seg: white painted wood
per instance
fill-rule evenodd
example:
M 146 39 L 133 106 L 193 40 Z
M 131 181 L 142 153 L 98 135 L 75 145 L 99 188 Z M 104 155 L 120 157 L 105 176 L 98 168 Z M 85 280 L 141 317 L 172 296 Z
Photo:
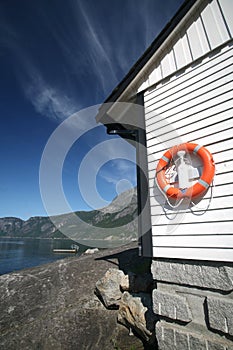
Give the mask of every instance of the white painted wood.
M 233 129 L 232 125 L 230 121 L 225 122 L 221 123 L 209 127 L 204 130 L 200 130 L 200 134 L 198 134 L 198 130 L 195 130 L 192 134 L 191 132 L 187 135 L 184 134 L 177 136 L 176 132 L 168 132 L 170 139 L 165 134 L 158 138 L 149 140 L 151 145 L 154 140 L 161 140 L 164 144 L 156 144 L 158 145 L 148 147 L 148 152 L 155 155 L 158 160 L 161 158 L 165 150 L 163 145 L 165 144 L 166 150 L 174 146 L 184 142 L 192 142 L 196 143 L 200 145 L 206 145 L 214 140 L 218 141 L 222 141 L 222 137 L 226 134 L 226 138 L 230 138 L 233 133 Z M 232 156 L 232 152 L 217 156 L 216 154 L 216 159 L 229 160 Z M 218 126 L 220 130 L 223 126 L 224 130 L 218 133 Z M 159 146 L 162 148 L 160 153 L 157 156 L 155 153 L 160 151 Z M 209 135 L 208 133 L 207 136 L 204 135 L 205 131 L 209 131 Z M 190 140 L 185 139 L 185 136 L 190 136 Z
M 221 192 L 220 195 L 222 196 L 216 196 L 216 192 L 214 187 L 212 190 L 212 195 L 210 190 L 209 190 L 207 195 L 202 199 L 201 203 L 197 203 L 197 205 L 194 205 L 191 209 L 179 209 L 179 208 L 175 210 L 171 209 L 166 209 L 166 215 L 169 214 L 167 215 L 173 214 L 179 210 L 180 213 L 187 212 L 191 212 L 195 214 L 197 212 L 203 212 L 204 209 L 207 210 L 223 209 L 228 208 L 233 208 L 233 193 L 230 193 L 224 196 Z M 165 198 L 166 197 L 162 198 L 164 204 L 161 205 L 161 197 L 154 197 L 152 195 L 152 199 L 154 198 L 156 204 L 151 206 L 151 214 L 153 215 L 157 215 L 161 213 L 162 213 L 161 209 L 165 204 Z M 188 208 L 189 206 L 189 202 L 188 200 L 187 207 Z M 217 191 L 220 193 L 221 189 Z M 152 201 L 151 199 L 151 203 L 152 205 Z M 161 215 L 165 215 L 164 213 Z M 230 186 L 229 189 L 230 191 Z
M 191 223 L 186 224 L 182 223 L 180 224 L 181 228 L 179 231 L 179 235 L 182 237 L 183 235 L 187 235 L 187 233 L 190 235 L 196 235 L 197 233 L 198 232 L 207 234 L 205 235 L 222 234 L 232 234 L 232 222 L 230 221 L 224 221 L 226 222 L 221 222 L 221 225 L 216 225 L 216 222 L 212 222 L 202 223 L 201 225 L 201 229 L 199 224 L 189 224 Z M 170 226 L 164 225 L 153 226 L 152 228 L 152 232 L 154 244 L 155 246 L 157 237 L 158 236 L 164 235 L 165 236 L 169 235 L 169 239 L 167 238 L 168 242 L 172 235 L 178 233 L 174 230 L 178 228 L 174 225 L 168 225 Z
M 204 100 L 204 96 L 202 99 L 196 100 L 196 104 L 187 104 L 187 108 L 183 109 L 181 103 L 175 114 L 174 111 L 169 111 L 163 114 L 159 113 L 155 110 L 149 115 L 149 119 L 147 119 L 146 124 L 147 127 L 153 124 L 159 128 L 169 125 L 173 125 L 173 120 L 177 120 L 177 121 L 186 119 L 188 116 L 193 117 L 193 121 L 195 121 L 196 114 L 198 117 L 200 113 L 203 115 L 203 119 L 206 117 L 213 115 L 218 112 L 222 107 L 222 114 L 226 110 L 232 108 L 232 99 L 233 93 L 231 89 L 226 86 L 224 91 L 224 85 L 221 90 L 215 91 L 215 95 L 213 95 L 211 99 Z M 146 118 L 148 118 L 148 114 L 146 114 Z M 218 92 L 220 93 L 218 96 Z
M 184 248 L 190 250 L 196 258 L 201 259 L 202 255 L 197 256 L 197 246 L 202 252 L 208 248 L 207 257 L 216 260 L 213 252 L 217 249 L 233 247 L 233 162 L 233 79 L 232 52 L 229 51 L 217 56 L 218 64 L 211 58 L 215 73 L 211 76 L 199 67 L 194 68 L 198 74 L 192 78 L 190 82 L 186 72 L 183 88 L 180 92 L 182 77 L 177 78 L 179 84 L 177 89 L 173 80 L 171 89 L 166 86 L 159 88 L 161 98 L 157 99 L 152 91 L 153 98 L 147 100 L 153 110 L 148 112 L 147 103 L 145 101 L 146 111 L 146 125 L 149 175 L 149 191 L 151 207 L 151 216 L 154 251 L 161 256 L 185 258 Z M 204 145 L 212 152 L 216 166 L 216 174 L 214 180 L 215 186 L 210 188 L 201 201 L 191 208 L 187 205 L 176 209 L 169 209 L 165 198 L 158 189 L 155 179 L 155 171 L 157 163 L 167 149 L 182 142 L 193 142 Z M 205 235 L 199 237 L 196 233 Z M 230 250 L 224 249 L 223 252 Z
M 220 232 L 221 234 L 221 221 L 232 221 L 233 215 L 233 208 L 228 208 L 204 211 L 202 215 L 196 215 L 190 212 L 183 213 L 183 211 L 170 214 L 169 212 L 166 217 L 162 208 L 153 207 L 157 210 L 157 214 L 154 209 L 154 215 L 151 216 L 152 226 L 165 225 L 169 226 L 170 225 L 177 225 L 176 230 L 176 234 L 180 234 L 182 227 L 180 227 L 180 223 L 187 224 L 199 223 L 200 224 L 197 230 L 201 230 L 201 225 L 204 221 L 207 222 L 216 222 L 219 226 Z M 185 232 L 188 234 L 190 231 Z
M 212 1 L 211 3 L 207 5 L 205 9 L 202 11 L 201 16 L 205 30 L 207 34 L 208 40 L 212 50 L 223 42 L 228 40 L 229 37 L 221 15 L 219 10 L 215 3 L 215 1 Z
M 161 62 L 162 77 L 165 77 L 172 73 L 176 70 L 176 63 L 175 63 L 173 50 L 169 52 L 165 55 L 165 56 Z
M 211 144 L 208 145 L 208 150 L 212 153 L 214 157 L 215 163 L 220 162 L 224 160 L 222 156 L 222 151 L 228 150 L 232 148 L 232 140 L 233 136 L 229 139 L 223 140 L 223 141 Z
M 193 137 L 189 139 L 188 138 L 188 142 L 195 142 L 202 145 L 206 145 L 208 148 L 208 144 L 212 143 L 213 141 L 218 142 L 224 141 L 224 139 L 230 139 L 232 136 L 233 132 L 232 127 L 228 129 L 225 129 L 216 133 L 210 134 L 207 135 L 202 137 L 197 137 L 195 140 Z M 231 154 L 232 157 L 232 151 L 230 154 Z M 221 130 L 220 127 L 219 130 Z
M 177 100 L 177 104 L 174 100 L 169 106 L 165 105 L 159 108 L 156 108 L 156 114 L 164 118 L 173 115 L 177 115 L 181 110 L 185 111 L 186 115 L 196 113 L 200 108 L 199 104 L 203 104 L 202 108 L 208 104 L 210 105 L 209 101 L 213 100 L 213 103 L 217 104 L 216 103 L 215 99 L 220 96 L 225 94 L 228 92 L 233 95 L 232 88 L 233 90 L 233 84 L 232 80 L 228 81 L 224 77 L 221 79 L 219 79 L 219 82 L 215 82 L 213 86 L 203 86 L 203 88 L 194 91 L 189 93 L 189 95 L 185 96 L 180 100 Z M 192 95 L 192 99 L 190 101 L 190 95 Z M 152 113 L 148 113 L 147 116 Z
M 209 210 L 222 209 L 229 208 L 233 208 L 233 195 L 231 192 L 231 196 L 214 197 L 216 196 L 214 194 L 212 199 L 211 197 L 210 199 L 210 193 L 209 193 L 207 198 L 202 200 L 201 203 L 197 203 L 197 205 L 192 207 L 191 209 L 193 214 L 197 213 L 202 212 L 204 218 L 204 214 L 203 211 L 208 209 Z M 162 206 L 158 201 L 157 204 L 153 206 L 151 206 L 151 214 L 154 215 L 164 215 Z M 166 209 L 166 215 L 173 215 L 178 209 L 174 211 L 175 210 L 172 210 Z M 188 212 L 192 212 L 188 209 L 184 210 L 186 209 L 180 210 L 179 208 L 179 213 Z M 158 197 L 154 199 L 158 200 Z
M 221 173 L 221 174 L 229 172 L 233 172 L 233 162 L 231 159 L 230 161 L 221 163 L 216 166 L 216 171 L 217 175 Z M 233 154 L 233 149 L 232 152 Z
M 216 165 L 217 169 L 218 172 L 222 172 L 219 170 L 219 166 L 224 166 L 228 168 L 230 170 L 229 168 L 230 164 L 225 162 L 229 162 L 232 158 L 233 150 L 233 138 L 229 139 L 205 146 L 208 150 L 212 153 L 214 161 Z M 155 170 L 158 162 L 161 157 L 162 157 L 163 153 L 163 152 L 159 151 L 148 155 L 148 170 L 151 171 Z M 230 134 L 227 132 L 223 132 L 223 136 L 225 134 Z M 224 165 L 218 165 L 218 163 L 223 163 L 224 161 Z M 202 142 L 198 144 L 202 145 Z M 149 177 L 151 178 L 151 174 Z
M 226 22 L 226 24 L 228 28 L 231 38 L 233 37 L 233 5 L 232 0 L 219 0 L 220 5 L 223 13 L 224 18 Z
M 163 99 L 154 101 L 152 99 L 150 103 L 156 103 L 156 113 L 161 114 L 166 111 L 176 106 L 180 103 L 183 103 L 188 100 L 190 93 L 193 93 L 193 98 L 202 94 L 210 91 L 216 89 L 216 83 L 218 84 L 218 88 L 221 84 L 225 84 L 232 81 L 233 65 L 233 56 L 227 61 L 229 62 L 224 61 L 215 68 L 213 72 L 210 71 L 208 76 L 204 73 L 194 80 L 188 84 L 184 84 L 178 89 L 172 89 L 169 94 L 163 96 Z M 151 108 L 147 107 L 147 114 L 150 113 L 150 109 Z
M 209 46 L 202 22 L 200 18 L 200 17 L 193 22 L 187 30 L 187 35 L 189 39 L 192 55 L 194 60 L 203 55 L 207 52 L 209 51 Z
M 203 133 L 203 131 L 198 135 L 197 131 L 188 134 L 183 136 L 175 130 L 174 129 L 170 135 L 170 138 L 166 137 L 166 133 L 159 137 L 154 139 L 152 139 L 147 142 L 148 150 L 148 154 L 153 154 L 157 153 L 156 157 L 159 157 L 156 159 L 160 159 L 165 151 L 170 148 L 174 146 L 183 142 L 193 142 L 205 146 L 211 143 L 224 141 L 225 139 L 229 139 L 232 137 L 233 133 L 232 127 L 230 121 L 226 121 L 218 124 L 219 128 L 215 125 L 208 127 L 208 134 L 206 129 Z M 222 131 L 218 131 L 222 128 L 220 127 L 224 127 Z M 204 134 L 206 130 L 206 136 Z
M 191 54 L 187 37 L 185 31 L 174 46 L 174 51 L 177 69 L 179 69 L 184 66 L 188 64 L 193 61 Z
M 187 69 L 187 71 L 175 78 L 170 80 L 156 89 L 148 90 L 145 93 L 145 101 L 149 107 L 150 103 L 148 102 L 153 98 L 157 98 L 157 101 L 164 98 L 164 94 L 172 94 L 172 89 L 179 89 L 179 90 L 188 86 L 197 80 L 202 80 L 202 75 L 207 76 L 212 75 L 221 62 L 225 62 L 226 67 L 229 63 L 229 58 L 231 61 L 233 47 L 228 45 L 222 48 L 221 51 L 214 56 L 202 61 L 199 65 L 192 67 L 192 69 Z M 200 73 L 200 78 L 199 76 Z
M 154 84 L 160 80 L 162 79 L 162 75 L 161 64 L 158 65 L 160 66 L 155 67 L 152 72 L 149 76 L 149 84 L 150 86 Z
M 233 108 L 232 96 L 233 94 L 231 90 L 229 90 L 209 101 L 205 101 L 198 105 L 200 107 L 194 106 L 193 110 L 187 112 L 187 110 L 180 110 L 179 113 L 174 114 L 170 113 L 164 114 L 163 116 L 154 110 L 149 119 L 147 120 L 146 125 L 148 132 L 154 129 L 158 130 L 167 125 L 175 126 L 175 123 L 181 122 L 185 122 L 186 118 L 192 118 L 192 122 L 194 123 L 199 120 L 208 118 L 212 116 L 216 116 L 218 121 L 222 118 L 220 114 L 224 115 L 228 114 L 229 118 L 231 115 L 231 111 Z M 148 116 L 146 113 L 146 119 Z
M 159 208 L 157 215 L 153 215 L 151 219 L 152 225 L 158 229 L 159 232 L 159 226 L 165 226 L 168 237 L 172 234 L 180 235 L 181 234 L 192 235 L 190 232 L 193 227 L 198 231 L 199 229 L 199 225 L 203 223 L 203 217 L 205 216 L 205 222 L 214 223 L 218 229 L 219 234 L 222 234 L 221 225 L 222 222 L 233 222 L 229 219 L 229 215 L 233 216 L 233 209 L 229 208 L 225 208 L 227 209 L 210 210 L 205 213 L 205 210 L 194 213 L 187 212 L 187 213 L 182 212 L 174 213 L 170 213 L 166 214 L 166 217 L 162 215 L 162 212 L 159 213 Z M 209 230 L 208 227 L 205 233 L 208 233 Z M 228 242 L 225 242 L 226 246 L 228 246 Z M 184 230 L 184 223 L 185 227 L 186 230 Z
M 214 20 L 215 26 L 217 27 L 220 37 L 220 42 L 222 43 L 230 39 L 231 38 L 228 29 L 227 31 L 227 26 L 221 10 L 221 8 L 219 5 L 218 0 L 213 0 L 210 5 L 211 5 L 211 9 Z M 212 31 L 213 25 L 213 23 L 212 22 L 210 30 Z
M 212 189 L 213 196 L 212 200 L 211 194 L 211 190 L 208 191 L 203 200 L 202 199 L 200 206 L 197 202 L 196 209 L 194 206 L 192 209 L 193 211 L 197 211 L 198 207 L 200 212 L 203 208 L 207 208 L 209 204 L 211 204 L 217 206 L 220 202 L 220 204 L 223 208 L 228 207 L 233 207 L 233 198 L 232 200 L 233 192 L 233 184 L 226 184 L 222 186 L 217 186 Z M 150 201 L 152 210 L 153 212 L 153 207 L 158 207 L 165 206 L 167 202 L 164 196 L 158 192 L 156 192 L 156 194 L 150 197 Z M 213 200 L 213 204 L 211 203 Z
M 201 127 L 206 127 L 214 123 L 216 124 L 222 121 L 228 120 L 233 117 L 233 104 L 232 100 L 223 103 L 222 104 L 214 107 L 214 106 L 202 112 L 185 116 L 180 118 L 180 114 L 177 116 L 176 121 L 172 122 L 170 117 L 165 119 L 161 116 L 157 116 L 154 120 L 154 123 L 147 126 L 147 143 L 151 139 L 168 132 L 175 130 L 181 135 L 185 133 L 190 131 L 194 131 L 201 122 Z M 184 132 L 184 127 L 188 128 Z M 160 117 L 159 121 L 156 120 Z M 228 94 L 231 95 L 231 92 Z
M 227 149 L 227 151 L 216 153 L 214 153 L 214 160 L 216 164 L 216 172 L 217 174 L 223 172 L 223 169 L 232 170 L 232 157 L 233 153 L 232 144 L 232 139 L 227 142 L 224 144 L 229 144 L 229 149 Z M 212 147 L 210 146 L 208 148 L 210 151 Z M 219 162 L 222 162 L 220 165 Z M 216 148 L 216 143 L 215 146 Z M 220 149 L 219 151 L 221 151 Z
M 190 71 L 188 70 L 183 74 L 179 76 L 175 79 L 174 78 L 170 80 L 164 84 L 159 88 L 155 90 L 148 90 L 145 94 L 145 100 L 148 106 L 152 103 L 148 102 L 154 99 L 152 98 L 156 98 L 157 103 L 160 101 L 164 101 L 164 97 L 168 96 L 172 96 L 175 91 L 181 91 L 188 87 L 193 85 L 210 75 L 214 74 L 232 63 L 232 47 L 226 49 L 223 48 L 219 54 L 217 55 L 215 59 L 211 58 L 207 61 L 205 59 L 201 64 L 194 68 Z
M 233 180 L 232 178 L 232 183 L 227 182 L 224 184 L 215 184 L 215 178 L 213 185 L 212 183 L 209 189 L 205 195 L 202 201 L 208 200 L 210 199 L 212 195 L 214 199 L 218 197 L 221 198 L 225 198 L 225 196 L 232 196 L 233 194 Z M 155 188 L 152 188 L 157 190 L 153 192 L 151 192 L 150 198 L 151 206 L 159 205 L 160 202 L 165 198 L 163 194 L 158 190 Z M 232 206 L 233 208 L 233 199 L 231 199 Z
M 167 236 L 157 236 L 156 239 L 156 247 L 185 247 L 206 248 L 233 248 L 233 234 L 227 234 L 229 235 L 221 234 L 216 234 L 211 236 L 211 246 L 210 243 L 210 237 L 209 235 L 199 234 L 197 231 L 196 234 L 191 236 L 192 235 L 184 235 L 180 236 L 178 235 L 174 235 L 170 236 L 168 241 Z
M 233 149 L 232 140 L 232 136 L 230 139 L 224 140 L 213 144 L 207 145 L 207 148 L 212 154 L 216 165 L 217 164 L 221 162 L 227 162 L 232 159 Z M 156 152 L 153 154 L 148 154 L 148 162 L 149 178 L 151 178 L 155 175 L 150 173 L 154 171 L 155 171 L 157 164 L 159 160 L 162 155 L 162 151 L 161 153 L 160 151 L 158 155 Z M 229 163 L 228 165 L 224 163 L 223 165 L 229 167 Z M 218 173 L 219 171 L 219 164 L 218 166 Z
M 216 166 L 216 173 L 214 179 L 215 186 L 216 185 L 220 185 L 227 184 L 233 182 L 232 180 L 231 182 L 231 176 L 233 176 L 232 167 L 232 161 L 228 161 L 219 165 L 218 163 Z M 232 155 L 232 152 L 231 153 Z
M 169 134 L 167 133 L 172 132 L 174 128 L 178 131 L 180 135 L 186 135 L 202 128 L 206 128 L 212 124 L 217 124 L 220 120 L 223 122 L 228 120 L 233 117 L 233 105 L 231 109 L 222 112 L 217 115 L 211 115 L 205 118 L 204 115 L 199 114 L 197 117 L 190 116 L 186 118 L 173 123 L 169 123 L 168 125 L 163 125 L 163 122 L 160 123 L 160 128 L 158 128 L 158 123 L 149 125 L 147 128 L 148 131 L 147 136 L 147 142 L 152 138 L 157 137 L 160 135 Z
M 189 259 L 210 260 L 230 262 L 233 260 L 233 249 L 219 249 L 191 248 L 186 247 L 180 248 L 169 248 L 153 247 L 153 255 L 154 257 L 158 257 L 171 258 L 171 257 L 180 259 L 181 257 L 184 259 Z
M 153 255 L 157 257 L 233 261 L 233 42 L 228 41 L 232 38 L 233 28 L 233 0 L 202 0 L 199 10 L 196 6 L 163 45 L 163 50 L 153 57 L 151 61 L 155 65 L 154 69 L 147 69 L 150 73 L 147 81 L 148 87 L 144 94 L 146 134 L 147 141 L 149 188 L 153 241 Z M 167 149 L 184 142 L 192 142 L 203 145 L 212 153 L 216 166 L 216 174 L 214 178 L 214 183 L 201 200 L 192 207 L 184 206 L 177 209 L 169 207 L 164 196 L 159 190 L 156 184 L 155 175 L 157 163 Z M 175 74 L 178 69 L 179 73 Z
M 216 175 L 214 179 L 214 181 L 215 185 L 219 185 L 224 184 L 232 183 L 233 176 L 232 172 L 228 172 L 230 173 L 216 174 Z M 233 217 L 232 218 L 233 220 Z
M 185 68 L 193 61 L 201 58 L 205 55 L 222 45 L 232 38 L 233 28 L 233 18 L 232 20 L 233 7 L 232 0 L 212 0 L 210 1 L 204 0 L 200 2 L 203 9 L 197 9 L 195 5 L 193 8 L 169 36 L 162 45 L 160 49 L 155 53 L 146 66 L 146 70 L 142 69 L 138 76 L 138 81 L 139 85 L 137 90 L 141 91 L 152 85 L 157 83 L 161 79 L 170 76 L 180 69 Z M 156 65 L 157 72 L 153 73 L 152 65 Z M 171 50 L 173 50 L 173 54 L 170 56 Z M 141 79 L 143 75 L 145 75 L 145 79 Z M 141 81 L 145 81 L 142 85 Z M 161 70 L 164 73 L 161 75 Z M 157 69 L 161 65 L 160 69 Z

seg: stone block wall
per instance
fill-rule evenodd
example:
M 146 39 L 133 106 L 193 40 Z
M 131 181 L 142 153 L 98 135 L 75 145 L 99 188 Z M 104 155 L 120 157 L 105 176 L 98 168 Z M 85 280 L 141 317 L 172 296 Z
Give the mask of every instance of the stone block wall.
M 233 350 L 233 264 L 228 264 L 213 262 L 205 262 L 164 259 L 157 259 L 152 261 L 152 265 L 151 269 L 155 285 L 152 296 L 153 302 L 153 310 L 157 317 L 156 328 L 156 336 L 159 350 Z

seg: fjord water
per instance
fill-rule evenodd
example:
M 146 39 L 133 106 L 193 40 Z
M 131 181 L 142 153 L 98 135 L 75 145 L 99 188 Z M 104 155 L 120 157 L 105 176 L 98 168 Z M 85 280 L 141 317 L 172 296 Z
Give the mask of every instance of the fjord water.
M 62 253 L 54 253 L 52 249 L 70 249 L 72 244 L 77 244 L 77 243 L 67 239 L 34 239 L 12 238 L 0 238 L 0 275 L 20 270 L 26 268 L 32 267 L 44 264 L 60 259 L 67 257 L 79 255 L 85 251 L 88 247 L 78 244 L 79 249 L 78 254 Z

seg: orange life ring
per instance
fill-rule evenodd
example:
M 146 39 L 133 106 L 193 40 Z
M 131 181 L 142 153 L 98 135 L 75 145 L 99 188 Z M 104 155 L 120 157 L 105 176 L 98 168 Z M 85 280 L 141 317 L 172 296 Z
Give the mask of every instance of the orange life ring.
M 205 193 L 208 188 L 212 182 L 215 172 L 215 167 L 213 157 L 211 153 L 207 149 L 200 145 L 192 143 L 185 143 L 173 147 L 164 153 L 157 166 L 156 171 L 156 176 L 158 185 L 162 191 L 166 194 L 166 196 L 174 199 L 178 199 L 187 197 L 190 198 L 195 198 Z M 203 170 L 201 176 L 196 183 L 192 186 L 186 189 L 181 189 L 171 186 L 166 178 L 165 173 L 168 168 L 171 161 L 174 156 L 176 156 L 177 152 L 182 150 L 191 153 L 197 154 L 201 159 L 203 163 Z

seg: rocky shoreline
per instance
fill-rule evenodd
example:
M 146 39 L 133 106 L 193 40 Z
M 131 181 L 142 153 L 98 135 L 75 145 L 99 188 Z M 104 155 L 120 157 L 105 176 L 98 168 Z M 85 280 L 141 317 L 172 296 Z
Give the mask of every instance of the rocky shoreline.
M 68 258 L 34 268 L 23 270 L 18 272 L 0 276 L 0 330 L 0 348 L 4 350 L 19 349 L 68 350 L 75 349 L 84 350 L 88 349 L 93 350 L 97 349 L 108 350 L 114 349 L 123 350 L 141 350 L 149 347 L 144 335 L 130 324 L 124 314 L 127 310 L 126 304 L 130 296 L 138 298 L 138 304 L 142 303 L 144 296 L 140 295 L 140 291 L 134 291 L 135 286 L 140 285 L 140 276 L 150 274 L 150 259 L 138 257 L 138 246 L 134 243 L 123 247 L 99 251 L 94 254 Z M 100 291 L 96 293 L 97 286 L 112 269 L 119 272 L 128 281 L 125 286 L 119 288 L 122 298 L 121 306 L 106 308 L 100 300 Z M 147 303 L 151 295 L 150 291 L 146 291 Z M 117 316 L 121 323 L 117 322 Z M 145 308 L 146 313 L 149 308 Z

